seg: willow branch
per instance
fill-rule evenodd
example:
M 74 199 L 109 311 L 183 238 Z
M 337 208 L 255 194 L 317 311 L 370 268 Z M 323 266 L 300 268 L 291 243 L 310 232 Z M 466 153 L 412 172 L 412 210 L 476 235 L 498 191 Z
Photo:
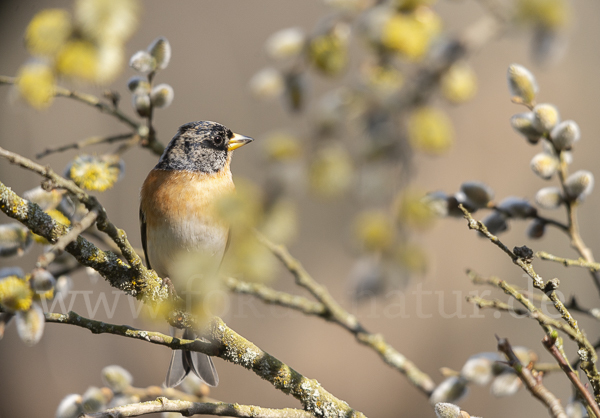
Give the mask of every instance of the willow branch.
M 576 389 L 592 410 L 596 417 L 600 417 L 600 409 L 598 404 L 579 379 L 576 373 L 572 369 L 570 365 L 555 344 L 556 340 L 555 336 L 550 337 L 546 335 L 542 341 L 545 347 L 557 361 L 559 365 Z
M 562 264 L 567 267 L 576 266 L 586 268 L 594 272 L 600 270 L 600 263 L 593 262 L 589 262 L 582 258 L 576 260 L 555 256 L 546 252 L 541 251 L 534 254 L 539 258 L 543 260 L 547 260 L 557 262 Z
M 175 295 L 169 292 L 168 286 L 163 286 L 163 280 L 157 276 L 153 270 L 148 270 L 141 264 L 136 268 L 124 262 L 113 252 L 101 250 L 79 234 L 77 239 L 68 244 L 65 248 L 81 265 L 94 269 L 104 277 L 110 285 L 153 306 L 167 304 L 172 308 L 165 315 L 168 322 L 173 326 L 183 328 L 199 328 L 196 319 L 182 308 L 183 302 Z M 55 244 L 60 237 L 68 233 L 69 228 L 63 224 L 54 220 L 37 205 L 18 196 L 0 181 L 0 210 L 10 217 L 22 223 L 33 232 L 44 237 L 51 243 Z
M 36 266 L 40 268 L 46 268 L 49 264 L 53 262 L 57 255 L 64 251 L 67 245 L 76 240 L 79 235 L 84 231 L 94 224 L 98 216 L 98 212 L 94 210 L 90 211 L 64 235 L 60 237 L 51 249 L 43 254 L 39 257 Z
M 118 141 L 125 140 L 130 138 L 135 135 L 131 133 L 122 134 L 100 137 L 97 136 L 84 139 L 73 143 L 60 146 L 53 148 L 47 148 L 43 151 L 37 154 L 36 158 L 40 159 L 46 156 L 54 153 L 63 152 L 72 149 L 81 149 L 88 146 L 92 145 L 103 144 L 103 143 L 110 144 Z
M 266 303 L 285 307 L 296 310 L 308 315 L 322 316 L 326 314 L 327 310 L 323 304 L 312 301 L 304 297 L 275 290 L 262 284 L 246 282 L 230 277 L 224 279 L 226 284 L 230 290 L 236 293 L 251 295 L 260 299 Z
M 54 95 L 57 97 L 63 97 L 70 98 L 79 102 L 95 108 L 101 112 L 112 116 L 130 127 L 142 138 L 147 138 L 149 132 L 146 126 L 138 123 L 113 105 L 105 102 L 93 95 L 70 90 L 60 86 L 54 86 Z M 155 139 L 152 141 L 143 142 L 144 146 L 149 149 L 155 154 L 160 156 L 164 150 L 164 146 Z M 0 75 L 0 85 L 14 85 L 17 81 L 17 77 L 12 77 Z
M 515 371 L 532 395 L 543 403 L 549 410 L 553 417 L 558 418 L 568 418 L 568 417 L 558 398 L 547 389 L 542 383 L 540 374 L 534 376 L 531 370 L 522 364 L 512 349 L 507 339 L 498 338 L 498 349 L 506 355 L 510 365 Z
M 596 366 L 597 358 L 596 349 L 579 329 L 575 329 L 569 324 L 550 317 L 546 315 L 539 309 L 526 297 L 512 286 L 506 282 L 497 278 L 488 278 L 489 283 L 503 290 L 522 304 L 530 313 L 530 317 L 536 320 L 548 335 L 553 335 L 553 328 L 563 332 L 576 342 L 579 348 L 578 353 L 581 362 L 580 367 L 585 373 L 593 388 L 597 401 L 600 401 L 600 376 Z M 468 275 L 476 275 L 472 271 Z M 484 304 L 483 307 L 489 307 Z
M 578 203 L 572 199 L 566 199 L 565 204 L 567 212 L 568 226 L 569 235 L 571 240 L 571 245 L 587 263 L 595 263 L 595 259 L 591 250 L 585 243 L 582 238 L 580 232 L 577 215 L 577 209 Z M 568 174 L 568 166 L 561 153 L 558 174 L 560 183 L 564 196 L 568 196 L 565 185 Z M 596 270 L 590 270 L 590 274 L 599 292 L 600 290 L 600 272 Z
M 257 232 L 258 240 L 269 249 L 282 263 L 290 273 L 294 276 L 296 284 L 308 290 L 324 307 L 326 311 L 318 316 L 341 326 L 353 334 L 360 343 L 369 347 L 379 354 L 383 361 L 406 376 L 412 384 L 428 396 L 433 392 L 435 384 L 427 374 L 423 372 L 411 361 L 386 342 L 382 335 L 369 333 L 359 322 L 357 318 L 341 307 L 324 286 L 315 281 L 306 271 L 298 260 L 293 257 L 284 246 L 274 244 Z
M 521 316 L 529 316 L 529 312 L 525 310 L 515 308 L 509 304 L 498 300 L 490 300 L 483 298 L 475 296 L 467 296 L 466 301 L 475 305 L 481 308 L 494 309 L 498 311 L 508 312 L 517 314 Z
M 47 322 L 67 324 L 85 328 L 96 334 L 108 333 L 164 346 L 174 349 L 183 349 L 200 352 L 211 356 L 215 356 L 250 370 L 263 379 L 269 381 L 276 389 L 293 396 L 300 401 L 304 409 L 319 417 L 326 417 L 333 416 L 359 418 L 365 416 L 337 398 L 324 389 L 316 380 L 305 377 L 282 362 L 264 351 L 229 328 L 221 319 L 216 317 L 211 320 L 203 337 L 211 342 L 175 338 L 161 333 L 140 330 L 124 325 L 118 325 L 110 324 L 85 318 L 73 312 L 67 314 L 45 313 Z
M 86 206 L 89 211 L 94 211 L 98 213 L 97 224 L 99 230 L 107 234 L 117 245 L 123 256 L 126 260 L 139 275 L 143 274 L 144 267 L 141 259 L 130 244 L 124 231 L 116 227 L 109 219 L 104 208 L 95 197 L 89 195 L 72 181 L 65 178 L 57 174 L 49 167 L 40 165 L 20 155 L 6 150 L 0 147 L 0 157 L 4 157 L 11 162 L 36 173 L 48 179 L 51 183 L 44 186 L 48 187 L 64 189 L 73 195 Z
M 480 221 L 475 220 L 467 209 L 462 204 L 458 207 L 463 211 L 464 217 L 467 220 L 469 229 L 478 231 L 490 240 L 494 244 L 497 246 L 510 257 L 514 264 L 518 265 L 533 281 L 534 287 L 544 290 L 545 284 L 541 276 L 536 273 L 528 260 L 526 260 L 518 256 L 499 240 L 498 237 L 490 233 L 486 226 Z
M 281 409 L 262 408 L 257 406 L 247 405 L 231 404 L 219 402 L 215 403 L 198 403 L 180 400 L 170 400 L 164 397 L 160 397 L 152 401 L 121 406 L 109 409 L 103 412 L 82 415 L 81 418 L 111 418 L 134 417 L 153 413 L 166 412 L 178 412 L 185 416 L 200 415 L 209 415 L 235 417 L 262 418 L 279 418 L 283 417 L 298 418 L 310 418 L 314 416 L 308 412 L 296 409 L 285 408 Z

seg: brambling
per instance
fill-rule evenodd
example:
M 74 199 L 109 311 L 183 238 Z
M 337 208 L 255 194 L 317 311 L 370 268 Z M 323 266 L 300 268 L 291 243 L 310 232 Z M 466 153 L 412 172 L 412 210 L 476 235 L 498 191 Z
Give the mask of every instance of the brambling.
M 190 291 L 192 281 L 205 281 L 216 274 L 228 245 L 229 227 L 216 212 L 216 204 L 221 197 L 234 191 L 230 165 L 232 151 L 252 141 L 252 138 L 234 133 L 223 125 L 208 120 L 183 124 L 167 146 L 158 163 L 147 176 L 141 189 L 140 218 L 142 243 L 148 268 L 154 269 L 159 276 L 170 280 L 176 290 Z M 192 371 L 208 385 L 216 386 L 219 379 L 211 358 L 205 354 L 183 350 L 174 350 L 165 383 L 169 387 L 177 386 Z M 194 330 L 186 329 L 182 338 L 195 339 Z

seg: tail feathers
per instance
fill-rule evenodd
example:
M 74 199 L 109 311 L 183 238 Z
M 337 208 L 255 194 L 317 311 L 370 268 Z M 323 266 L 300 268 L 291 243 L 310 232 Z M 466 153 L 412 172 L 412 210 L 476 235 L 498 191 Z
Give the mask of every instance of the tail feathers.
M 217 386 L 219 382 L 219 378 L 215 367 L 210 357 L 205 354 L 197 352 L 193 352 L 188 350 L 174 350 L 172 355 L 171 360 L 167 374 L 165 384 L 168 387 L 173 387 L 179 385 L 192 370 L 203 382 L 210 386 Z M 187 329 L 184 333 L 184 338 L 189 339 L 194 339 L 195 335 Z

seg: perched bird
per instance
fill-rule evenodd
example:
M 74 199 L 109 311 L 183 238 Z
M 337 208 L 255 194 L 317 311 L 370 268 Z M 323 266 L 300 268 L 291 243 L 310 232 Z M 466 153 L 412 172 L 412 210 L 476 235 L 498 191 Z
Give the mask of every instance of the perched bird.
M 142 243 L 148 268 L 153 268 L 160 277 L 169 279 L 180 296 L 189 303 L 192 295 L 202 288 L 202 283 L 215 277 L 228 244 L 229 228 L 217 212 L 216 204 L 221 197 L 234 191 L 230 165 L 232 151 L 252 141 L 252 138 L 237 134 L 220 124 L 208 121 L 200 121 L 183 124 L 167 146 L 158 163 L 148 175 L 141 189 L 140 218 Z M 174 350 L 165 383 L 169 387 L 176 386 L 192 371 L 208 385 L 214 386 L 218 385 L 218 376 L 211 359 L 205 354 L 183 350 Z M 194 330 L 186 329 L 183 338 L 195 339 Z

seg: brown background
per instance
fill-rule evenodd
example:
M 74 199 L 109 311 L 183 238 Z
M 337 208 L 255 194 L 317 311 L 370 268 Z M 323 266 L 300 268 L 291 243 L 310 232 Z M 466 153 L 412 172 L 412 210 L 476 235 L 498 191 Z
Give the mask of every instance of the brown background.
M 237 131 L 260 139 L 265 132 L 290 125 L 303 133 L 307 118 L 288 116 L 277 104 L 259 103 L 247 92 L 248 79 L 268 62 L 262 47 L 265 39 L 276 30 L 296 25 L 310 30 L 328 10 L 318 1 L 264 0 L 176 1 L 144 0 L 141 27 L 127 45 L 128 56 L 160 35 L 167 36 L 174 50 L 171 64 L 157 79 L 173 85 L 176 99 L 171 107 L 156 114 L 156 126 L 161 140 L 165 143 L 180 124 L 198 119 L 217 120 Z M 423 188 L 453 192 L 463 180 L 478 179 L 488 183 L 500 198 L 510 195 L 532 198 L 538 188 L 547 185 L 532 174 L 527 164 L 536 151 L 511 130 L 507 119 L 521 109 L 510 103 L 505 80 L 506 66 L 515 61 L 534 69 L 541 87 L 540 100 L 557 104 L 564 119 L 576 119 L 584 136 L 577 146 L 573 168 L 596 171 L 598 156 L 599 31 L 599 3 L 574 0 L 574 17 L 569 33 L 570 45 L 563 60 L 549 69 L 535 69 L 529 58 L 529 32 L 516 32 L 490 44 L 472 61 L 479 77 L 479 93 L 472 103 L 449 109 L 457 131 L 456 147 L 444 158 L 417 157 L 418 173 L 414 181 Z M 459 368 L 472 353 L 495 350 L 495 335 L 509 337 L 513 344 L 530 346 L 548 360 L 539 343 L 543 335 L 539 327 L 531 321 L 496 316 L 484 311 L 485 318 L 444 318 L 440 312 L 472 314 L 474 309 L 463 301 L 468 292 L 487 290 L 470 285 L 463 272 L 467 266 L 487 275 L 494 274 L 525 286 L 528 281 L 494 246 L 476 237 L 461 220 L 443 220 L 421 240 L 434 258 L 434 267 L 421 282 L 414 281 L 405 288 L 403 297 L 396 294 L 354 309 L 367 328 L 384 334 L 390 343 L 440 383 L 439 367 Z M 356 343 L 350 334 L 324 321 L 264 305 L 243 297 L 225 318 L 229 326 L 308 377 L 317 379 L 330 391 L 370 417 L 434 416 L 425 398 L 400 375 L 383 364 L 374 353 Z M 0 345 L 0 416 L 52 417 L 59 402 L 68 393 L 83 393 L 89 385 L 101 386 L 100 370 L 108 364 L 120 364 L 131 371 L 138 386 L 162 383 L 170 354 L 168 349 L 108 335 L 94 336 L 82 329 L 48 324 L 43 340 L 33 348 L 24 347 L 12 325 Z M 49 144 L 65 144 L 90 136 L 123 132 L 123 128 L 113 119 L 67 99 L 58 99 L 49 110 L 40 113 L 10 101 L 11 88 L 0 88 L 0 145 L 31 158 Z M 345 204 L 326 202 L 303 196 L 300 211 L 301 233 L 291 249 L 310 272 L 350 309 L 345 282 L 353 259 L 345 244 L 354 212 Z M 101 197 L 113 222 L 127 230 L 133 243 L 138 246 L 137 196 L 140 185 L 157 158 L 142 149 L 126 154 L 126 178 Z M 13 75 L 27 58 L 21 37 L 29 19 L 43 7 L 71 7 L 71 1 L 4 1 L 0 7 L 0 74 Z M 278 391 L 252 373 L 216 359 L 222 384 L 210 394 L 223 401 L 274 407 L 298 407 L 300 403 Z M 523 389 L 512 399 L 493 399 L 487 387 L 474 387 L 461 406 L 473 414 L 492 418 L 510 416 L 545 416 L 546 410 Z M 545 278 L 559 276 L 564 293 L 576 292 L 585 306 L 597 306 L 597 293 L 585 272 L 539 263 L 535 265 Z M 525 244 L 557 254 L 575 256 L 564 236 L 552 229 L 542 242 L 531 242 L 524 237 L 525 225 L 516 223 L 504 239 L 508 246 Z M 436 6 L 452 32 L 475 20 L 483 12 L 475 1 L 442 1 Z M 233 164 L 234 174 L 260 182 L 263 151 L 260 141 L 238 152 Z M 580 210 L 584 238 L 593 249 L 600 245 L 597 212 L 600 202 L 596 192 Z M 38 177 L 0 160 L 0 179 L 20 193 L 40 183 Z M 162 325 L 132 321 L 126 297 L 120 297 L 114 322 L 166 331 Z M 564 376 L 549 376 L 545 381 L 565 402 L 571 392 Z M 90 283 L 84 276 L 75 276 L 75 290 L 113 291 L 102 282 Z M 123 108 L 131 114 L 124 82 L 134 73 L 127 68 L 113 86 L 124 95 Z M 74 153 L 69 152 L 42 160 L 60 171 Z M 435 293 L 423 296 L 423 311 L 432 317 L 417 318 L 416 286 Z M 401 301 L 408 318 L 391 318 L 385 306 Z M 275 287 L 295 292 L 290 276 L 282 271 Z M 35 258 L 31 255 L 22 260 L 0 259 L 1 266 L 20 264 L 27 270 Z M 313 98 L 328 84 L 313 76 Z M 584 319 L 580 322 L 595 339 L 597 323 Z M 80 302 L 73 309 L 83 312 L 85 305 Z M 572 345 L 567 346 L 570 356 L 576 355 Z

